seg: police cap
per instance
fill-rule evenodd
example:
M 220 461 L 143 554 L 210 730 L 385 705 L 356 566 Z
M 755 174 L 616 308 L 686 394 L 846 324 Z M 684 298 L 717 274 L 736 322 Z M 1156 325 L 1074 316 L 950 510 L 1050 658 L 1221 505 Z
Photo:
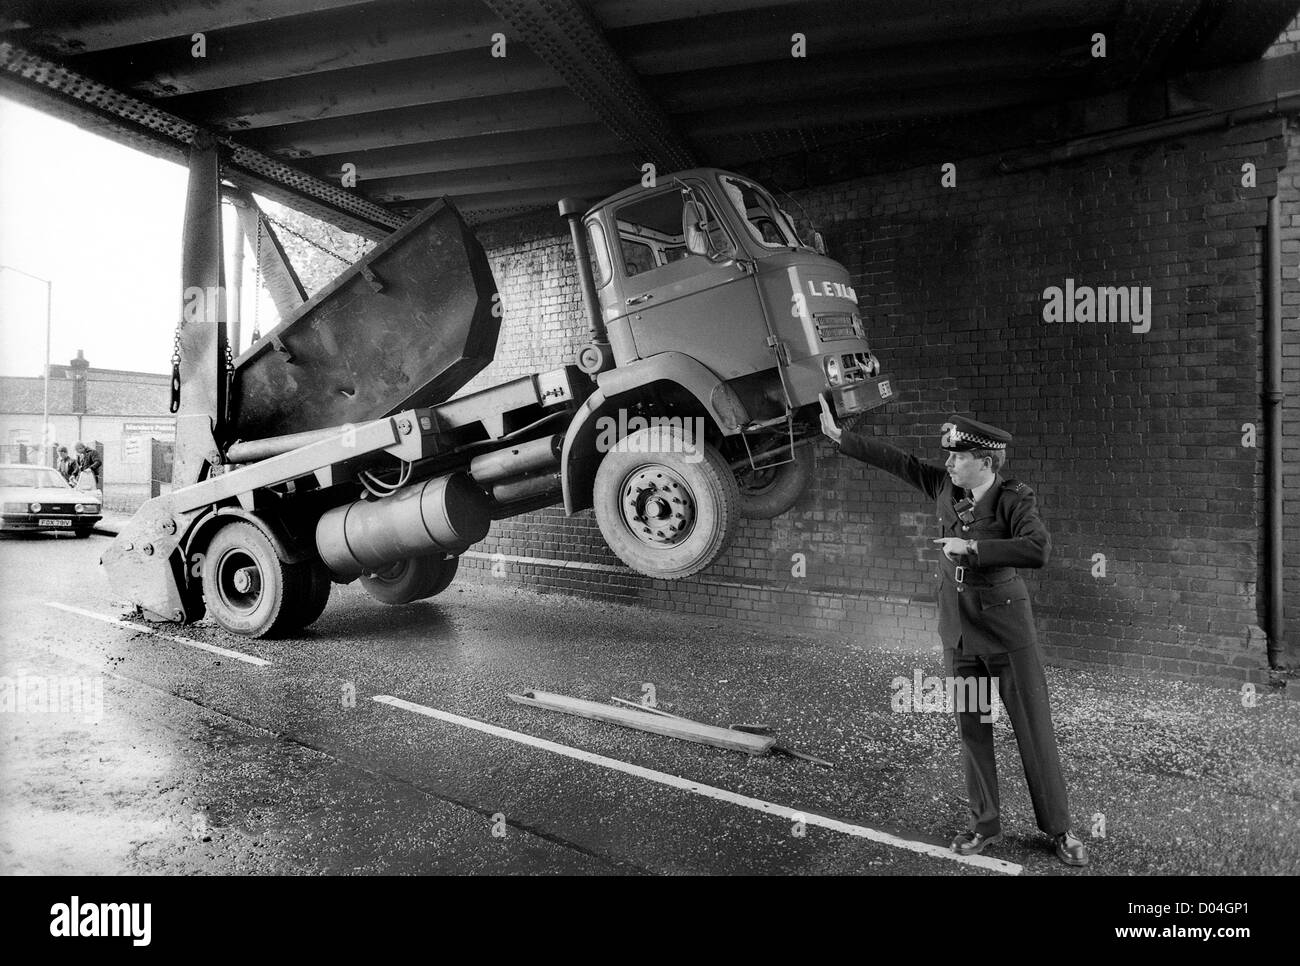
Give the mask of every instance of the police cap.
M 978 449 L 1002 450 L 1012 441 L 1012 434 L 993 426 L 967 417 L 951 414 L 948 421 L 943 424 L 940 444 L 943 449 L 951 451 L 966 451 Z

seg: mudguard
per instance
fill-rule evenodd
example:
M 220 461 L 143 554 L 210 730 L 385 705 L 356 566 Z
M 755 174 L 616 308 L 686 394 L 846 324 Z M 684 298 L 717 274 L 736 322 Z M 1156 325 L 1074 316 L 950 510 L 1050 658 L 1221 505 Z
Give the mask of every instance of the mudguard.
M 655 383 L 668 383 L 681 387 L 698 401 L 720 433 L 726 436 L 736 435 L 749 418 L 743 403 L 717 375 L 692 357 L 678 352 L 665 352 L 601 373 L 597 378 L 597 387 L 574 415 L 565 437 L 561 454 L 562 489 L 566 513 L 571 514 L 592 506 L 592 491 L 600 457 L 594 446 L 599 433 L 598 420 L 620 407 L 622 397 Z

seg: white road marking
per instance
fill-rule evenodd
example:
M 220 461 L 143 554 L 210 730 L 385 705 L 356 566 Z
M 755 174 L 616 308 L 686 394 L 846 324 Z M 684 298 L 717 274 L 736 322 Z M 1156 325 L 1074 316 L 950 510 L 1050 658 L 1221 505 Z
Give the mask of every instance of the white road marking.
M 374 701 L 574 759 L 642 778 L 702 796 L 782 817 L 790 821 L 803 821 L 805 825 L 819 827 L 936 858 L 1016 876 L 1023 870 L 1022 865 L 981 855 L 961 856 L 942 846 L 902 838 L 880 831 L 758 799 L 604 756 L 386 695 L 375 695 Z
M 45 605 L 67 612 L 90 618 L 129 629 L 136 632 L 147 633 L 170 641 L 199 649 L 257 666 L 270 666 L 272 662 L 264 659 L 207 643 L 188 639 L 163 633 L 145 626 L 76 607 L 47 600 Z

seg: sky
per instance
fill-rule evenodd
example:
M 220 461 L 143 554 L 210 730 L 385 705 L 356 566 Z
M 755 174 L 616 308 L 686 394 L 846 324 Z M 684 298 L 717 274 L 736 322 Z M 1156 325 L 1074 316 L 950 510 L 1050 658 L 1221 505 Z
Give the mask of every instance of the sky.
M 67 364 L 81 349 L 93 367 L 168 373 L 174 333 L 181 306 L 181 235 L 184 215 L 186 168 L 122 145 L 12 101 L 0 97 L 0 263 L 53 281 L 50 361 Z M 0 268 L 0 375 L 41 376 L 46 352 L 45 284 Z M 234 229 L 233 213 L 227 205 L 226 248 L 229 256 Z M 251 281 L 245 281 L 245 319 L 251 318 Z M 264 294 L 261 312 L 275 314 Z M 252 254 L 246 260 L 246 277 L 251 272 Z

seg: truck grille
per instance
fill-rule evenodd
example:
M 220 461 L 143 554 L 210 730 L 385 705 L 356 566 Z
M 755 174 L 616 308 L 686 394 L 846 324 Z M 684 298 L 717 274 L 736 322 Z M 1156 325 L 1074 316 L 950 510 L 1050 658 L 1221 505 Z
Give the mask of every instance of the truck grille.
M 856 338 L 852 315 L 845 313 L 818 314 L 814 318 L 819 338 L 822 342 Z

